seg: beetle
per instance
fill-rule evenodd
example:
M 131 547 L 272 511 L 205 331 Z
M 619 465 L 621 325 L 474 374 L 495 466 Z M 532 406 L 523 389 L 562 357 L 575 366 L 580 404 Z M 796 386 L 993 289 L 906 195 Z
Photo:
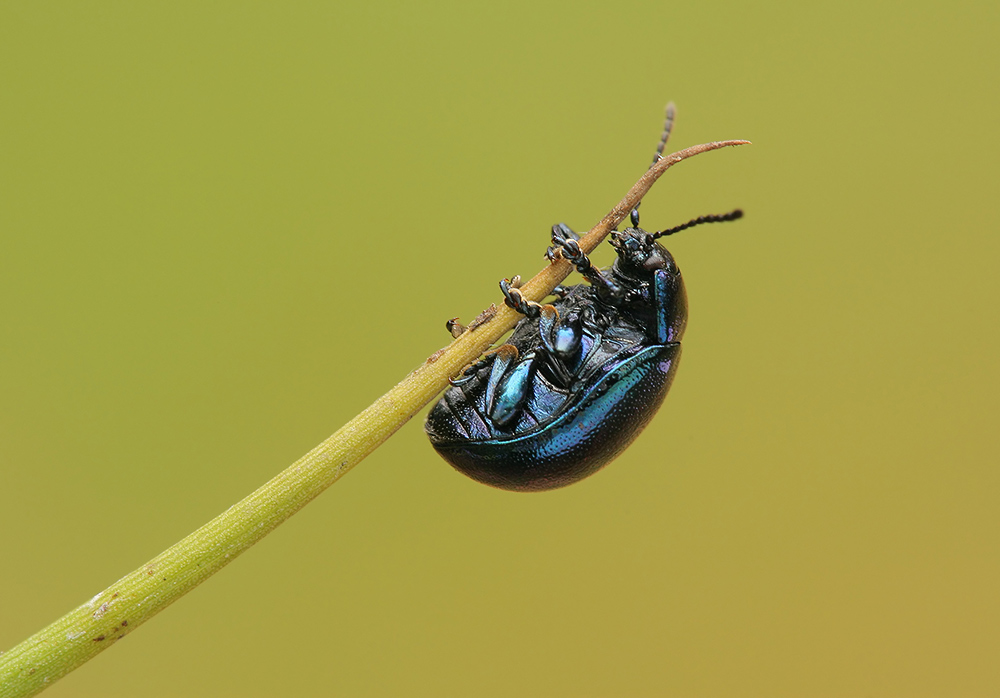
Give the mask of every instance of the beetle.
M 524 299 L 515 283 L 505 279 L 500 284 L 507 304 L 524 315 L 507 342 L 456 378 L 427 416 L 425 429 L 435 449 L 458 470 L 485 484 L 514 491 L 545 490 L 565 486 L 596 472 L 626 448 L 649 422 L 665 398 L 677 368 L 687 316 L 687 302 L 682 276 L 671 254 L 656 239 L 702 223 L 736 220 L 743 215 L 739 209 L 723 215 L 703 216 L 680 226 L 652 234 L 640 228 L 637 209 L 631 213 L 632 226 L 610 235 L 618 256 L 610 269 L 597 269 L 579 247 L 577 235 L 563 223 L 553 226 L 553 243 L 547 256 L 568 258 L 589 283 L 556 288 L 557 301 L 543 305 Z
M 618 257 L 609 269 L 596 268 L 578 244 L 579 236 L 563 222 L 552 226 L 552 245 L 545 254 L 551 261 L 562 257 L 571 262 L 588 283 L 554 289 L 555 301 L 543 305 L 522 297 L 518 278 L 499 282 L 507 305 L 523 315 L 507 342 L 464 370 L 430 411 L 424 427 L 433 446 L 455 469 L 485 484 L 513 491 L 549 490 L 571 484 L 599 470 L 625 449 L 651 420 L 667 394 L 678 365 L 687 317 L 687 301 L 682 275 L 670 252 L 656 240 L 699 224 L 736 220 L 744 215 L 740 209 L 721 215 L 701 216 L 682 225 L 652 233 L 640 228 L 638 206 L 630 214 L 631 227 L 609 234 Z M 653 164 L 661 157 L 673 119 L 672 107 L 668 107 L 667 120 Z M 456 331 L 454 319 L 447 326 Z

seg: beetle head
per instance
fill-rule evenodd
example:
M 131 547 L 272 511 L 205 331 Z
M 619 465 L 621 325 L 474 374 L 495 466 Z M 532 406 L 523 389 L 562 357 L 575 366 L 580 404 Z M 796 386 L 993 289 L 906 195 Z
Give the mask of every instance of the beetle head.
M 651 276 L 657 269 L 663 269 L 673 274 L 678 273 L 678 268 L 671 254 L 661 245 L 656 240 L 652 234 L 640 228 L 630 227 L 621 232 L 612 231 L 610 235 L 610 243 L 619 255 L 615 265 L 616 270 L 629 276 L 641 278 Z
M 679 273 L 676 264 L 668 251 L 657 242 L 658 238 L 676 233 L 689 228 L 706 223 L 723 222 L 737 220 L 743 216 L 742 210 L 736 209 L 726 214 L 701 216 L 678 226 L 654 233 L 649 233 L 639 227 L 638 205 L 631 212 L 631 225 L 622 232 L 614 231 L 610 232 L 611 244 L 618 252 L 619 258 L 615 265 L 616 271 L 631 277 L 643 278 L 652 275 L 657 269 L 663 269 L 672 274 Z

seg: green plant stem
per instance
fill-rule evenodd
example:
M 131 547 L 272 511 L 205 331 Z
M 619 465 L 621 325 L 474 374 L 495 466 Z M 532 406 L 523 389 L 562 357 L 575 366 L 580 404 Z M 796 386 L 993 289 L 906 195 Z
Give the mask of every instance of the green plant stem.
M 326 440 L 253 493 L 152 560 L 116 582 L 58 620 L 0 656 L 0 698 L 32 696 L 127 635 L 237 557 L 341 477 L 410 419 L 446 386 L 449 378 L 473 361 L 520 319 L 516 312 L 504 306 L 484 312 L 482 323 L 462 334 L 446 348 L 433 355 L 406 378 Z M 724 141 L 695 146 L 667 156 L 650 168 L 615 208 L 581 240 L 581 247 L 589 253 L 627 216 L 661 174 L 674 164 L 699 153 L 748 141 Z M 568 262 L 558 259 L 520 288 L 527 298 L 540 301 L 573 270 Z

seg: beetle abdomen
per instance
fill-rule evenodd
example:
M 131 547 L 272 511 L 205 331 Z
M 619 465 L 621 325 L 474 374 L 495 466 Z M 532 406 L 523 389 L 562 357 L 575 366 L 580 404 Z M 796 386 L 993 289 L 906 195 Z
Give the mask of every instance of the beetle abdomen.
M 502 489 L 525 491 L 553 489 L 573 483 L 593 473 L 609 462 L 631 443 L 657 411 L 668 391 L 679 360 L 680 343 L 644 347 L 630 357 L 617 359 L 606 366 L 606 370 L 585 389 L 577 391 L 552 421 L 507 436 L 492 434 L 486 424 L 463 435 L 466 426 L 458 431 L 444 399 L 435 406 L 428 418 L 428 433 L 436 450 L 458 470 L 479 481 Z

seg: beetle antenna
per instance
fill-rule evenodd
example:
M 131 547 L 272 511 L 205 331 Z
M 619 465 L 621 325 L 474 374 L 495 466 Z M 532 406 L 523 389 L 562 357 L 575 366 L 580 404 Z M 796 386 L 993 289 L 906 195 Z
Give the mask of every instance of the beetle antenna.
M 654 154 L 650 167 L 651 168 L 663 157 L 663 153 L 668 140 L 671 134 L 676 115 L 676 107 L 673 101 L 669 101 L 665 108 L 665 119 L 663 129 L 658 146 Z M 639 228 L 639 218 L 638 209 L 641 204 L 641 200 L 631 212 L 631 222 L 633 228 Z
M 650 168 L 654 165 L 662 158 L 665 147 L 671 134 L 676 115 L 676 105 L 671 101 L 666 105 L 665 112 L 665 120 L 660 140 L 652 162 Z
M 736 209 L 728 213 L 719 215 L 705 215 L 691 220 L 681 225 L 651 234 L 654 239 L 673 234 L 692 227 L 706 223 L 724 222 L 738 220 L 744 216 L 742 209 Z

